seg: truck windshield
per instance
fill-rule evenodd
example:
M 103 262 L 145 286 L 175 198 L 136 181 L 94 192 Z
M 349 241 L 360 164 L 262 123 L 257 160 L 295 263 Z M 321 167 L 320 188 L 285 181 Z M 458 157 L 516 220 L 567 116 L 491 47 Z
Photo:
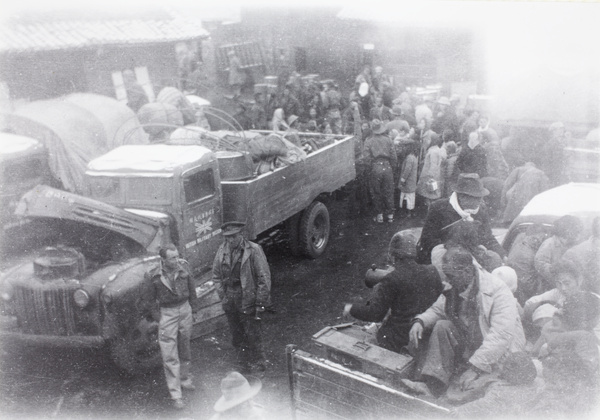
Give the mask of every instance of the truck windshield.
M 89 181 L 91 197 L 103 201 L 111 203 L 119 203 L 122 201 L 121 196 L 120 179 L 112 177 L 98 177 L 94 176 L 88 178 Z
M 171 204 L 172 178 L 127 178 L 128 185 L 127 192 L 127 203 L 142 203 L 165 204 Z

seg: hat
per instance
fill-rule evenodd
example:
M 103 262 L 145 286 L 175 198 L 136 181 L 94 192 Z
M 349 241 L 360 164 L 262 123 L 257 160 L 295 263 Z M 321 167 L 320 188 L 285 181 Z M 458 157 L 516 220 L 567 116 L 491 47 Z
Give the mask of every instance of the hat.
M 232 221 L 224 223 L 221 227 L 221 229 L 223 236 L 231 236 L 241 232 L 243 228 L 244 228 L 246 224 L 244 222 Z
M 555 306 L 549 303 L 548 303 L 541 305 L 533 312 L 532 317 L 532 321 L 534 322 L 540 319 L 545 318 L 552 318 L 554 315 L 558 310 Z
M 222 396 L 217 401 L 214 406 L 214 410 L 218 412 L 223 412 L 248 400 L 257 395 L 263 385 L 259 379 L 252 380 L 251 384 L 241 373 L 233 371 L 227 374 L 227 376 L 221 380 L 221 386 Z
M 374 134 L 381 134 L 385 132 L 387 128 L 386 127 L 379 119 L 373 119 L 371 123 L 371 128 Z
M 505 360 L 500 373 L 500 377 L 513 385 L 521 385 L 528 384 L 534 381 L 537 376 L 537 370 L 531 357 L 526 352 L 517 352 L 515 353 L 511 353 Z
M 405 230 L 395 233 L 391 240 L 388 248 L 388 252 L 390 256 L 401 257 L 416 257 L 417 238 L 414 232 L 410 230 Z
M 399 105 L 394 105 L 391 111 L 392 115 L 398 116 L 402 115 L 403 111 L 402 107 Z
M 475 197 L 484 197 L 488 195 L 489 191 L 483 187 L 483 184 L 478 174 L 474 173 L 461 173 L 458 178 L 458 180 L 454 188 L 455 192 L 468 195 Z
M 516 291 L 518 283 L 517 273 L 514 269 L 508 266 L 500 266 L 493 270 L 492 273 L 501 279 L 509 288 L 513 293 Z
M 443 96 L 439 98 L 437 102 L 438 104 L 450 106 L 451 104 L 450 100 L 447 97 Z
M 299 117 L 295 115 L 290 115 L 288 118 L 287 122 L 290 127 Z

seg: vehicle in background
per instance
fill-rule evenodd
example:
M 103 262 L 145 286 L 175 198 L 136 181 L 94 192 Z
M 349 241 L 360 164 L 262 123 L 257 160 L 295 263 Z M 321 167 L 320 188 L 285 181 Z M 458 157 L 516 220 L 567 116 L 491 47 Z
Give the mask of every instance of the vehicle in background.
M 74 93 L 63 97 L 49 100 L 35 101 L 21 105 L 2 119 L 4 123 L 0 137 L 3 169 L 2 180 L 2 199 L 0 211 L 2 224 L 2 233 L 0 243 L 16 245 L 15 240 L 37 234 L 21 228 L 25 220 L 14 217 L 14 206 L 24 193 L 37 184 L 49 185 L 79 194 L 84 192 L 84 173 L 88 162 L 116 147 L 125 144 L 147 144 L 148 140 L 135 115 L 128 107 L 113 98 L 89 93 Z
M 2 327 L 0 334 L 3 343 L 17 342 L 28 345 L 72 347 L 107 347 L 115 363 L 127 372 L 139 373 L 160 365 L 160 353 L 157 340 L 158 306 L 149 294 L 144 275 L 158 260 L 157 253 L 161 247 L 173 242 L 178 247 L 181 257 L 188 261 L 196 283 L 196 301 L 193 306 L 193 338 L 205 334 L 224 324 L 224 315 L 211 278 L 212 262 L 222 241 L 220 227 L 224 221 L 244 221 L 246 238 L 250 239 L 275 226 L 284 224 L 290 234 L 293 249 L 315 259 L 324 252 L 329 238 L 330 221 L 325 198 L 355 178 L 353 137 L 336 136 L 329 144 L 307 155 L 305 159 L 257 176 L 246 168 L 247 160 L 242 152 L 212 151 L 204 146 L 163 144 L 121 146 L 90 162 L 86 174 L 86 197 L 45 186 L 38 186 L 26 193 L 17 206 L 16 214 L 30 219 L 38 231 L 47 231 L 54 239 L 51 246 L 42 249 L 30 260 L 11 269 L 0 277 Z

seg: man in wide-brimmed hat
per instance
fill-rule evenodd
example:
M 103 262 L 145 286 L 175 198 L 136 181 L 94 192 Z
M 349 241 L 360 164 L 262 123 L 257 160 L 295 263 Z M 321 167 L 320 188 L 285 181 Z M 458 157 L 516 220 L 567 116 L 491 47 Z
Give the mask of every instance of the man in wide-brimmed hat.
M 392 139 L 385 135 L 386 127 L 382 121 L 376 119 L 371 122 L 373 135 L 366 140 L 364 148 L 364 154 L 371 167 L 370 178 L 370 186 L 376 211 L 375 221 L 383 224 L 385 212 L 388 222 L 393 222 L 394 202 L 394 179 L 393 170 L 397 165 L 397 156 Z
M 484 203 L 482 199 L 490 193 L 484 188 L 481 180 L 477 174 L 471 173 L 461 173 L 452 193 L 448 199 L 441 199 L 431 203 L 417 249 L 417 261 L 422 264 L 431 264 L 431 250 L 438 244 L 445 243 L 451 227 L 461 220 L 471 221 L 476 220 L 481 223 L 478 231 L 480 243 L 488 249 L 497 253 L 504 258 L 506 254 L 504 250 L 492 234 L 490 218 Z
M 265 418 L 264 411 L 261 407 L 253 402 L 252 398 L 256 396 L 261 389 L 263 383 L 258 379 L 254 379 L 249 381 L 241 374 L 235 371 L 229 373 L 221 380 L 221 387 L 222 395 L 214 405 L 214 409 L 217 413 L 209 420 L 220 420 L 224 419 L 233 420 L 262 420 Z

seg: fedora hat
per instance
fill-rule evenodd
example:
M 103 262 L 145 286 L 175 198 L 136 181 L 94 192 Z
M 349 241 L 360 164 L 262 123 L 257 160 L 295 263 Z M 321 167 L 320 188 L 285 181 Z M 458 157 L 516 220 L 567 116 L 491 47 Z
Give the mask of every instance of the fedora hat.
M 217 401 L 214 406 L 214 410 L 218 412 L 223 412 L 244 402 L 256 396 L 262 387 L 262 383 L 259 379 L 255 379 L 250 382 L 240 373 L 235 371 L 227 374 L 226 377 L 221 380 L 221 387 L 222 395 Z
M 461 173 L 458 178 L 453 190 L 457 193 L 468 195 L 475 197 L 484 197 L 488 195 L 489 191 L 483 187 L 483 184 L 478 174 L 474 173 Z
M 380 134 L 384 133 L 387 129 L 386 125 L 382 123 L 383 122 L 378 119 L 374 119 L 371 123 L 371 128 L 374 134 Z

